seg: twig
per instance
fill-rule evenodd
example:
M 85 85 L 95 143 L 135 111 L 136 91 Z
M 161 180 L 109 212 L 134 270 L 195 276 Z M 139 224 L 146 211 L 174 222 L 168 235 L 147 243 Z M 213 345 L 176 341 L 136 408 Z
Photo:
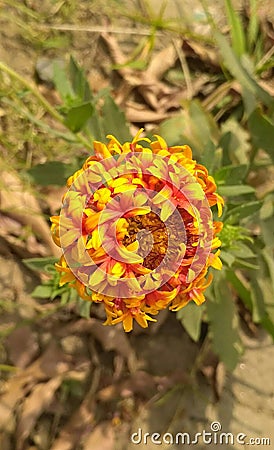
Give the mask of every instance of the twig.
M 101 33 L 105 33 L 107 32 L 113 34 L 118 34 L 139 35 L 147 36 L 151 35 L 151 30 L 139 29 L 135 28 L 120 28 L 118 27 L 114 28 L 101 26 L 83 26 L 66 24 L 56 25 L 47 25 L 37 25 L 37 28 L 43 30 L 47 30 L 49 29 L 63 31 L 76 31 L 80 32 Z M 157 35 L 164 34 L 160 32 L 156 32 Z
M 192 99 L 193 95 L 193 88 L 192 84 L 190 71 L 183 50 L 179 48 L 178 44 L 175 39 L 171 39 L 178 55 L 179 60 L 184 74 L 186 84 L 187 92 L 187 97 L 188 99 Z

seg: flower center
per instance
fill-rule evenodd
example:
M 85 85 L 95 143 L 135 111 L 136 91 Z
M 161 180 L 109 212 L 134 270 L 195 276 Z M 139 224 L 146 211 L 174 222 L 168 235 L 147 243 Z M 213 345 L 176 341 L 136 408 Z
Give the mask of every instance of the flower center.
M 171 215 L 165 223 L 161 220 L 157 214 L 153 212 L 149 212 L 147 215 L 135 216 L 127 219 L 129 225 L 127 234 L 123 240 L 123 244 L 126 246 L 137 240 L 139 244 L 138 254 L 144 258 L 143 266 L 149 269 L 153 270 L 159 266 L 167 253 L 168 250 L 167 260 L 174 257 L 180 253 L 180 249 L 179 245 L 182 243 L 186 243 L 186 234 L 183 226 L 182 225 L 182 221 L 178 215 Z

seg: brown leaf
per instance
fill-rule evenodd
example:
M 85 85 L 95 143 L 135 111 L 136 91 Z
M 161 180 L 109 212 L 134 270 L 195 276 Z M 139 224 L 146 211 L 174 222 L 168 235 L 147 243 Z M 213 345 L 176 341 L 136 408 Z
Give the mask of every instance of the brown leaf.
M 41 414 L 48 406 L 51 402 L 54 396 L 56 391 L 59 387 L 63 379 L 63 375 L 59 375 L 53 378 L 49 381 L 45 383 L 40 383 L 35 386 L 32 391 L 30 395 L 27 397 L 22 406 L 22 411 L 20 415 L 16 432 L 17 437 L 17 441 L 16 450 L 23 450 L 25 441 L 30 434 L 34 426 L 37 419 Z
M 129 367 L 131 371 L 135 371 L 137 365 L 136 358 L 134 351 L 129 341 L 128 337 L 123 330 L 123 329 L 118 326 L 114 327 L 109 327 L 103 326 L 102 322 L 97 319 L 92 318 L 90 319 L 81 319 L 67 326 L 62 328 L 58 334 L 60 336 L 64 336 L 75 334 L 80 334 L 87 333 L 93 335 L 101 344 L 105 351 L 109 351 L 113 350 L 125 358 Z
M 61 187 L 59 186 L 49 185 L 51 186 L 44 186 L 41 190 L 46 199 L 46 202 L 49 208 L 51 214 L 54 215 L 60 210 L 61 204 L 61 200 L 67 190 L 66 186 Z
M 145 108 L 145 106 L 137 103 L 132 102 L 128 102 L 126 106 L 126 111 L 125 109 L 126 116 L 128 121 L 133 122 L 138 122 L 142 123 L 149 122 L 160 122 L 165 119 L 171 116 L 169 114 L 165 112 L 158 112 L 150 110 Z
M 69 368 L 66 357 L 54 341 L 50 343 L 47 349 L 40 358 L 39 358 L 24 371 L 19 371 L 16 375 L 9 379 L 4 387 L 4 392 L 0 399 L 0 430 L 13 428 L 14 424 L 12 420 L 13 416 L 13 412 L 16 406 L 31 390 L 36 383 L 40 381 L 47 380 L 58 375 L 65 373 Z
M 200 43 L 196 41 L 185 40 L 183 44 L 183 50 L 186 56 L 190 56 L 194 57 L 194 56 L 208 64 L 210 64 L 215 67 L 220 67 L 220 62 L 218 52 L 216 52 L 215 48 L 210 48 L 210 47 Z
M 60 251 L 51 239 L 49 227 L 43 216 L 38 202 L 32 193 L 24 189 L 20 179 L 16 174 L 3 170 L 1 177 L 0 206 L 0 211 L 4 214 L 16 220 L 26 226 L 30 226 L 34 233 L 42 240 L 49 250 L 49 253 L 60 257 Z M 0 167 L 4 166 L 3 162 L 0 161 Z
M 6 341 L 6 348 L 7 348 L 10 361 L 17 367 L 24 368 L 35 358 L 33 357 L 37 355 L 39 348 L 36 337 L 29 327 L 25 326 L 16 329 L 9 335 Z
M 82 403 L 79 409 L 71 416 L 69 420 L 60 432 L 59 436 L 54 442 L 50 450 L 74 450 L 79 443 L 82 438 L 89 432 L 94 422 L 94 413 L 90 409 L 88 402 L 87 403 L 86 398 Z
M 163 75 L 172 67 L 173 67 L 178 57 L 176 50 L 173 44 L 166 47 L 160 51 L 155 54 L 152 58 L 144 75 L 148 78 L 158 80 L 162 79 Z M 182 41 L 178 41 L 178 45 L 179 43 Z
M 114 450 L 114 434 L 113 427 L 111 422 L 103 422 L 96 426 L 85 442 L 83 446 L 83 450 Z

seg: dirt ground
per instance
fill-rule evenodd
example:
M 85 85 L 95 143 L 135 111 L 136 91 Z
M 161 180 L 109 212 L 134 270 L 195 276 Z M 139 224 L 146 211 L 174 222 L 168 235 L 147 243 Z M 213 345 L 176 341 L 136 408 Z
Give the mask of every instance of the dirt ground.
M 79 318 L 72 309 L 59 309 L 55 302 L 39 301 L 29 295 L 40 279 L 23 265 L 22 258 L 50 254 L 53 248 L 46 237 L 48 222 L 41 216 L 45 232 L 41 242 L 30 234 L 21 244 L 19 238 L 22 228 L 34 225 L 0 213 L 0 305 L 1 309 L 0 328 L 0 369 L 1 373 L 0 394 L 0 450 L 78 450 L 132 450 L 136 447 L 152 450 L 157 445 L 147 438 L 147 442 L 135 443 L 132 433 L 166 433 L 188 432 L 193 437 L 196 432 L 210 431 L 210 423 L 219 421 L 223 432 L 234 433 L 235 443 L 223 446 L 230 449 L 250 448 L 249 438 L 270 438 L 270 449 L 274 444 L 274 348 L 269 337 L 260 330 L 251 336 L 242 331 L 245 352 L 234 373 L 229 373 L 210 351 L 206 356 L 202 370 L 194 371 L 199 365 L 200 344 L 193 343 L 172 313 L 163 313 L 155 327 L 148 332 L 139 328 L 127 337 L 120 328 L 111 329 L 101 326 L 102 312 L 98 308 L 90 320 Z M 22 25 L 22 17 L 10 6 L 0 1 L 0 59 L 24 76 L 34 79 L 36 63 L 42 58 L 65 57 L 72 52 L 88 72 L 91 85 L 97 88 L 115 84 L 115 75 L 110 68 L 111 59 L 101 45 L 100 32 L 79 30 L 80 26 L 105 24 L 115 2 L 105 10 L 99 2 L 71 2 L 71 7 L 62 12 L 64 2 L 32 1 L 24 2 L 40 15 L 41 31 L 32 28 L 32 20 Z M 61 47 L 48 47 L 40 42 L 52 36 L 51 32 L 42 28 L 43 17 L 47 17 L 47 8 L 54 12 L 52 24 L 57 26 L 67 23 L 79 29 L 61 32 L 61 39 L 65 39 Z M 48 210 L 57 210 L 60 192 L 53 188 L 46 192 L 50 199 Z M 167 17 L 176 15 L 178 1 L 169 1 L 166 13 Z M 241 445 L 236 442 L 237 433 L 246 434 L 246 445 Z M 272 2 L 262 0 L 262 7 L 271 13 Z M 191 2 L 192 12 L 198 18 L 202 11 Z M 115 17 L 115 26 L 125 26 L 126 20 Z M 121 47 L 126 48 L 131 38 L 122 38 Z M 204 449 L 210 446 L 201 443 L 189 447 Z M 177 448 L 163 442 L 160 449 Z M 1 160 L 8 156 L 0 145 Z M 150 0 L 152 7 L 157 9 L 158 1 Z M 25 205 L 22 215 L 27 215 L 29 205 Z M 38 209 L 44 210 L 38 195 Z M 216 14 L 221 16 L 222 1 Z M 47 85 L 41 83 L 41 89 L 47 89 Z M 218 450 L 224 447 L 213 444 Z M 184 2 L 184 9 L 190 10 Z M 102 57 L 101 64 L 96 63 Z

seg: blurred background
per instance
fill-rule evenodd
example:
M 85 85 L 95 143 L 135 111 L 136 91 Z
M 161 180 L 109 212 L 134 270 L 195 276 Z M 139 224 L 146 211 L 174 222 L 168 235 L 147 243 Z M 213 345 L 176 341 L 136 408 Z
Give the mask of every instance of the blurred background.
M 245 433 L 247 446 L 250 438 L 273 440 L 274 390 L 273 376 L 274 362 L 274 264 L 273 260 L 274 158 L 274 15 L 273 0 L 168 0 L 78 0 L 0 0 L 0 322 L 0 450 L 90 450 L 133 449 L 132 433 L 166 433 L 187 432 L 194 438 L 195 432 L 210 431 L 211 421 L 219 421 L 223 432 Z M 120 326 L 103 327 L 104 315 L 100 307 L 84 302 L 67 286 L 61 287 L 54 266 L 60 251 L 51 241 L 49 216 L 58 214 L 66 180 L 92 152 L 92 139 L 105 141 L 108 133 L 123 141 L 129 140 L 142 126 L 149 137 L 159 133 L 171 145 L 190 144 L 197 161 L 205 165 L 214 177 L 226 204 L 221 219 L 225 224 L 221 235 L 223 268 L 206 293 L 207 302 L 200 307 L 189 305 L 177 313 L 165 311 L 159 314 L 157 323 L 144 330 L 137 326 L 127 335 Z M 151 449 L 156 446 L 149 438 L 141 447 Z M 244 448 L 236 442 L 226 448 Z M 195 448 L 206 448 L 202 441 Z M 167 441 L 161 448 L 172 448 Z

